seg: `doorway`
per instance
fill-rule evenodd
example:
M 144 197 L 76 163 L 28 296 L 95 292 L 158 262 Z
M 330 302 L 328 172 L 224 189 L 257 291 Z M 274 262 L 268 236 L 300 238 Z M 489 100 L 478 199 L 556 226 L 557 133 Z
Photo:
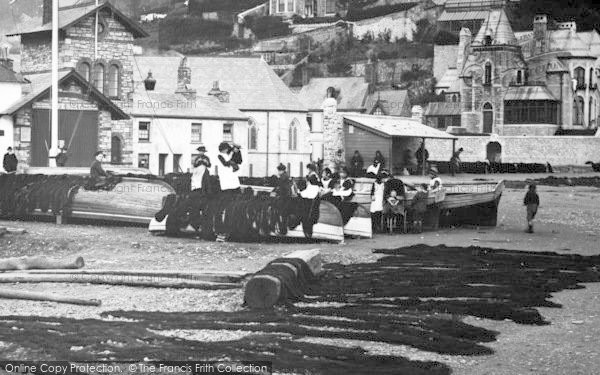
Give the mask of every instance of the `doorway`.
M 491 163 L 501 163 L 502 147 L 498 142 L 491 142 L 487 144 L 487 160 Z
M 494 120 L 493 109 L 492 105 L 489 103 L 485 103 L 483 107 L 483 133 L 492 133 L 493 129 L 493 124 Z
M 93 160 L 93 155 L 98 146 L 98 111 L 78 111 L 60 110 L 59 117 L 58 139 L 63 140 L 67 150 L 68 159 L 65 166 L 70 167 L 89 167 Z M 31 157 L 31 165 L 37 167 L 48 167 L 48 153 L 51 142 L 51 128 L 50 111 L 43 109 L 34 109 L 32 115 L 32 119 L 31 140 L 32 144 Z
M 121 164 L 122 162 L 122 142 L 120 137 L 115 135 L 116 136 L 112 136 L 111 141 L 111 164 Z
M 173 157 L 173 170 L 172 168 L 173 173 L 179 173 L 181 170 L 180 163 L 182 155 L 180 154 L 174 154 Z
M 165 174 L 166 160 L 168 156 L 168 154 L 159 154 L 159 167 L 158 172 L 159 176 L 164 176 Z

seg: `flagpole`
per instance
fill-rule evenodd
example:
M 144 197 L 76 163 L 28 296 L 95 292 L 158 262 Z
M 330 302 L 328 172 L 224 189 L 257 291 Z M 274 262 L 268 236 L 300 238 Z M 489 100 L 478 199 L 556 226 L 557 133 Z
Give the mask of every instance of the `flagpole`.
M 49 153 L 49 167 L 56 167 L 56 156 L 58 153 L 58 140 L 59 118 L 59 89 L 58 85 L 59 81 L 59 21 L 59 0 L 52 0 L 52 72 L 51 77 L 52 81 L 51 100 L 51 139 Z

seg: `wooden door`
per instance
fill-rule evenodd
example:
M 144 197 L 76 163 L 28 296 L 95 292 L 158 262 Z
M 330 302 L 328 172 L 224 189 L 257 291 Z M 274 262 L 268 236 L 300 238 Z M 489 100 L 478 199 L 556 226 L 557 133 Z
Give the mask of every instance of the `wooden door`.
M 98 146 L 98 111 L 71 111 L 65 110 L 59 112 L 59 120 L 58 139 L 63 140 L 65 145 L 68 149 L 67 153 L 68 157 L 66 167 L 86 167 L 90 166 L 93 160 L 93 155 Z M 48 167 L 48 153 L 51 141 L 51 115 L 49 110 L 37 109 L 33 111 L 32 121 L 31 138 L 32 146 L 31 165 L 37 167 Z

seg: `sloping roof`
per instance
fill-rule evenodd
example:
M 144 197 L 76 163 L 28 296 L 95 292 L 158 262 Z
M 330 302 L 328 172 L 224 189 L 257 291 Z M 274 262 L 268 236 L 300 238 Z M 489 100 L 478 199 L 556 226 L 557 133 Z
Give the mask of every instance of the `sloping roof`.
M 424 116 L 461 116 L 460 103 L 456 102 L 430 102 L 427 106 L 424 112 Z
M 548 44 L 552 50 L 559 51 L 566 51 L 571 53 L 576 56 L 587 56 L 591 55 L 591 45 L 582 38 L 580 33 L 565 29 L 551 31 Z
M 447 0 L 445 3 L 445 9 L 487 9 L 495 7 L 502 7 L 506 4 L 506 0 Z
M 337 91 L 338 110 L 343 111 L 361 111 L 365 109 L 365 101 L 368 94 L 368 90 L 369 86 L 363 77 L 334 77 L 330 78 L 312 78 L 308 84 L 303 87 L 297 95 L 298 99 L 310 110 L 321 110 L 323 102 L 326 98 L 328 88 L 332 87 Z
M 231 105 L 241 110 L 282 111 L 307 112 L 306 108 L 277 75 L 266 62 L 259 58 L 237 57 L 188 57 L 188 63 L 191 70 L 191 87 L 201 95 L 209 92 L 213 86 L 213 82 L 218 81 L 221 90 L 229 92 Z M 153 72 L 153 76 L 157 81 L 155 91 L 162 93 L 175 93 L 177 86 L 178 68 L 182 58 L 178 56 L 134 56 L 134 79 L 137 90 L 141 89 L 149 71 Z
M 512 100 L 523 101 L 527 100 L 531 101 L 535 100 L 550 101 L 558 101 L 550 91 L 544 86 L 516 86 L 509 88 L 504 98 L 505 101 L 514 101 Z
M 444 11 L 438 19 L 438 22 L 449 21 L 455 21 L 478 20 L 484 20 L 489 16 L 489 11 L 479 10 L 475 11 L 452 11 L 454 12 Z
M 380 116 L 360 114 L 344 115 L 345 120 L 354 126 L 373 132 L 387 138 L 396 137 L 431 138 L 444 139 L 456 139 L 456 137 L 450 134 L 425 125 L 418 121 L 410 118 L 390 116 Z
M 109 9 L 120 22 L 132 33 L 135 38 L 141 38 L 150 36 L 137 23 L 125 15 L 110 3 L 105 2 L 96 6 L 94 2 L 90 2 L 77 6 L 62 7 L 59 11 L 59 29 L 63 30 L 74 25 L 83 19 L 93 14 L 98 10 Z M 44 32 L 51 32 L 53 23 L 49 22 L 38 26 L 29 25 L 25 26 L 22 31 L 12 34 L 7 35 L 12 36 Z M 38 22 L 39 18 L 34 21 Z
M 149 117 L 178 118 L 195 119 L 217 119 L 240 120 L 248 120 L 247 116 L 227 103 L 223 103 L 214 97 L 197 96 L 195 100 L 189 100 L 180 94 L 159 93 L 151 91 L 138 91 L 133 98 L 133 105 L 131 109 L 132 116 Z
M 378 105 L 386 115 L 395 116 L 410 116 L 410 104 L 407 90 L 381 90 L 369 95 L 366 102 L 366 112 L 370 114 L 374 111 Z M 408 112 L 405 111 L 408 106 Z
M 460 92 L 460 83 L 458 70 L 455 68 L 448 68 L 445 73 L 436 86 L 436 89 L 443 90 L 447 92 Z
M 20 83 L 24 82 L 24 81 L 23 77 L 19 74 L 16 73 L 10 69 L 1 64 L 0 65 L 0 83 Z
M 0 114 L 12 115 L 25 106 L 32 102 L 44 97 L 49 96 L 52 84 L 52 77 L 51 73 L 43 73 L 24 76 L 30 83 L 30 91 L 19 100 L 1 113 Z M 127 119 L 130 117 L 125 113 L 109 99 L 100 92 L 87 81 L 78 73 L 74 70 L 63 70 L 59 72 L 59 85 L 72 80 L 89 92 L 90 97 L 97 101 L 102 106 L 108 109 L 111 113 L 114 120 Z
M 505 12 L 503 9 L 494 9 L 489 12 L 488 18 L 486 18 L 473 42 L 473 45 L 484 45 L 485 43 L 486 36 L 491 36 L 492 41 L 492 45 L 512 45 L 516 46 L 518 45 L 516 37 Z

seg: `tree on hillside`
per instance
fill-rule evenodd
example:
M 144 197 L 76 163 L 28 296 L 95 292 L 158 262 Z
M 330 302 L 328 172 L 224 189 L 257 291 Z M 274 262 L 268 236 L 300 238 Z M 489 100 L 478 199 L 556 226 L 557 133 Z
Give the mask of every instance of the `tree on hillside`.
M 521 0 L 518 6 L 516 6 L 509 11 L 512 24 L 514 29 L 518 31 L 525 30 L 531 30 L 533 26 L 533 19 L 536 14 L 545 14 L 558 22 L 572 21 L 576 22 L 579 30 L 588 30 L 595 29 L 600 30 L 600 3 L 596 0 L 569 0 L 565 1 L 547 0 Z

